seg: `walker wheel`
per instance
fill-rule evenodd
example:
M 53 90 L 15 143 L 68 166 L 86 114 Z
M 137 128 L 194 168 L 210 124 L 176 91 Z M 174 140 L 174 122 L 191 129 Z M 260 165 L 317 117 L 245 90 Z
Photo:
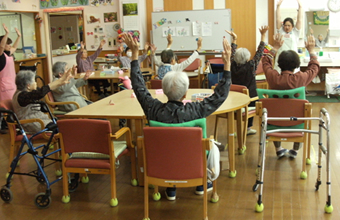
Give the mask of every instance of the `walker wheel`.
M 325 211 L 328 215 L 329 214 L 333 212 L 333 206 L 332 205 L 328 206 L 327 203 L 325 207 Z
M 12 191 L 7 187 L 5 186 L 3 186 L 0 191 L 1 198 L 4 202 L 8 203 L 12 201 L 13 197 Z
M 36 195 L 35 200 L 35 205 L 39 208 L 48 208 L 50 206 L 51 202 L 51 198 L 50 196 L 46 196 L 46 194 L 44 193 L 40 193 Z
M 257 191 L 259 185 L 258 184 L 254 184 L 252 189 L 254 192 Z
M 118 200 L 116 197 L 115 199 L 111 199 L 110 204 L 111 207 L 114 207 L 118 205 Z
M 78 188 L 79 182 L 78 178 L 71 178 L 71 184 L 70 182 L 68 186 L 68 190 L 71 194 L 73 192 Z
M 36 176 L 37 181 L 40 183 L 45 183 L 45 180 L 42 174 L 38 175 L 40 176 Z
M 257 203 L 256 204 L 255 209 L 256 212 L 262 212 L 264 208 L 264 206 L 262 202 L 260 205 Z

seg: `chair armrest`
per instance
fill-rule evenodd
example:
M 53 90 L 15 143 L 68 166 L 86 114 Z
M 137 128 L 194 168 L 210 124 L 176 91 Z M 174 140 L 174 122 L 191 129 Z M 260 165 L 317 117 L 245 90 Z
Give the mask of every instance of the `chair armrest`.
M 257 95 L 256 97 L 254 97 L 250 98 L 251 103 L 253 101 L 255 101 L 259 99 Z
M 63 102 L 51 102 L 47 104 L 52 105 L 62 105 L 71 104 L 76 105 L 77 109 L 81 108 L 80 107 L 78 103 L 73 101 L 67 101 Z
M 86 96 L 82 94 L 80 95 L 87 100 L 88 100 L 87 96 Z
M 124 127 L 120 129 L 114 134 L 111 134 L 111 138 L 115 140 L 119 139 L 119 138 L 125 134 L 126 136 L 126 144 L 128 147 L 129 148 L 134 148 L 133 144 L 132 143 L 132 138 L 130 129 L 128 127 Z
M 35 119 L 25 119 L 19 120 L 20 122 L 20 124 L 25 124 L 29 123 L 38 122 L 41 126 L 41 130 L 45 129 L 45 128 L 44 124 L 42 120 L 38 118 L 33 118 Z M 50 137 L 46 135 L 45 131 L 44 133 L 41 134 L 44 139 L 49 140 Z

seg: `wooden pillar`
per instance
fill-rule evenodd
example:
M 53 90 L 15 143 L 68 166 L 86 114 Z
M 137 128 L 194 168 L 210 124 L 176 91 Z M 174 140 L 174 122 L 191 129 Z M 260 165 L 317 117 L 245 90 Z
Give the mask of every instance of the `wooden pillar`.
M 212 0 L 204 0 L 204 9 L 206 10 L 210 9 L 214 9 L 214 1 Z
M 272 45 L 274 44 L 273 36 L 275 32 L 275 25 L 274 21 L 275 11 L 274 7 L 275 5 L 275 0 L 268 0 L 268 24 L 269 28 L 268 35 L 268 43 Z

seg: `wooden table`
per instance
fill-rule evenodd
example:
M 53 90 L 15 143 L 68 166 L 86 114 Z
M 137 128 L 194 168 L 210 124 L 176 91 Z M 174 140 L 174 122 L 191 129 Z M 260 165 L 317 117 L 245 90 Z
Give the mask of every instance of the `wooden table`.
M 145 117 L 144 113 L 137 99 L 135 98 L 131 98 L 132 90 L 124 90 L 100 100 L 94 103 L 66 114 L 65 117 L 72 118 L 124 118 L 136 121 L 135 122 L 135 127 L 136 137 L 143 135 L 143 121 Z M 229 165 L 229 177 L 236 177 L 235 162 L 235 144 L 234 135 L 235 131 L 234 122 L 234 111 L 241 111 L 241 109 L 250 103 L 250 97 L 243 94 L 231 91 L 227 99 L 212 115 L 221 114 L 228 114 L 228 121 Z M 138 177 L 139 185 L 143 185 L 144 176 L 143 175 L 143 162 L 142 158 L 138 158 Z M 188 99 L 192 94 L 201 93 L 212 93 L 212 89 L 189 89 L 187 95 Z M 167 97 L 163 94 L 156 94 L 155 90 L 149 90 L 152 96 L 163 102 L 167 102 Z M 138 148 L 137 149 L 138 155 L 142 155 L 142 151 Z M 239 140 L 239 147 L 242 147 L 243 142 Z M 114 105 L 110 105 L 110 101 L 114 103 Z M 238 138 L 242 138 L 242 135 L 238 135 Z M 237 128 L 241 130 L 240 126 Z
M 119 74 L 118 71 L 112 71 L 112 73 L 100 74 L 104 71 L 100 70 L 94 71 L 94 75 L 93 73 L 89 78 L 90 80 L 103 79 L 109 80 L 111 85 L 111 91 L 113 94 L 114 88 L 114 83 L 118 83 L 119 81 L 119 77 L 124 77 L 126 76 L 130 78 L 130 69 L 126 69 L 122 74 Z M 141 70 L 141 72 L 148 72 L 152 74 L 154 71 L 150 68 L 140 68 Z M 74 78 L 77 78 L 75 79 L 82 77 L 86 73 L 78 73 L 80 74 L 76 74 Z M 83 91 L 80 92 L 83 94 L 87 96 L 88 96 L 88 94 L 87 89 Z

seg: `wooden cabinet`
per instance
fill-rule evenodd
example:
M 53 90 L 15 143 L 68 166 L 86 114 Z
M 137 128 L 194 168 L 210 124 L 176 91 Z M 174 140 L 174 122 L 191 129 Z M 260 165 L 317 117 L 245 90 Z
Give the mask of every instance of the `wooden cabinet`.
M 36 74 L 42 78 L 45 82 L 45 84 L 48 84 L 49 82 L 48 72 L 47 70 L 46 57 L 37 57 L 35 58 L 19 60 L 15 61 L 15 69 L 16 73 L 21 70 L 20 64 L 22 66 L 32 66 L 32 67 L 36 66 Z M 38 86 L 41 87 L 42 85 L 41 81 L 38 81 Z

